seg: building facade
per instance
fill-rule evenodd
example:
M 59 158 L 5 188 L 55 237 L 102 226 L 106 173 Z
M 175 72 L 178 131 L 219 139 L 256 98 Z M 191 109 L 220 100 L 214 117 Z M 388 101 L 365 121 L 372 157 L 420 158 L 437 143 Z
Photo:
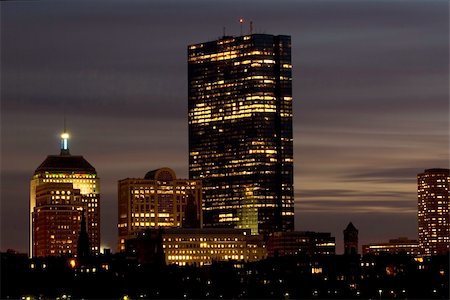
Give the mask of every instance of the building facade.
M 168 265 L 175 264 L 182 266 L 191 265 L 199 266 L 210 265 L 214 262 L 232 260 L 237 261 L 248 262 L 261 260 L 267 257 L 262 235 L 251 235 L 251 230 L 215 228 L 191 229 L 179 228 L 166 228 L 161 230 L 147 230 L 139 232 L 133 239 L 127 240 L 126 245 L 126 252 L 137 256 L 140 263 L 153 262 L 157 262 L 161 259 L 159 256 L 162 250 L 164 263 Z
M 60 256 L 77 254 L 77 243 L 80 227 L 81 218 L 84 210 L 86 218 L 88 235 L 92 254 L 98 254 L 100 250 L 100 183 L 95 168 L 81 156 L 74 156 L 70 154 L 68 146 L 69 135 L 63 132 L 62 137 L 60 155 L 49 155 L 35 171 L 30 183 L 30 256 Z
M 263 34 L 252 34 L 247 36 L 232 37 L 226 36 L 214 41 L 190 45 L 188 49 L 189 167 L 189 178 L 202 180 L 204 192 L 203 206 L 205 226 L 251 229 L 252 234 L 261 233 L 266 235 L 272 232 L 294 230 L 293 163 L 292 114 L 292 82 L 291 41 L 289 36 L 278 36 Z
M 335 255 L 335 237 L 332 237 L 330 233 L 303 231 L 294 231 L 290 232 L 276 232 L 269 236 L 266 245 L 268 256 L 271 257 L 291 255 Z
M 418 183 L 418 224 L 419 242 L 422 255 L 427 256 L 448 254 L 449 250 L 449 245 L 450 241 L 449 236 L 450 232 L 449 213 L 450 206 L 449 197 L 449 186 L 450 180 L 449 173 L 449 169 L 428 169 L 417 175 Z
M 125 241 L 133 237 L 139 232 L 145 229 L 154 228 L 187 227 L 201 227 L 202 221 L 202 185 L 200 180 L 195 180 L 177 179 L 174 170 L 167 168 L 161 168 L 147 173 L 143 179 L 135 178 L 129 178 L 118 181 L 118 215 L 119 251 L 125 251 Z
M 408 255 L 416 256 L 420 256 L 420 251 L 419 244 L 417 240 L 411 240 L 407 238 L 403 237 L 398 237 L 400 238 L 390 240 L 386 243 L 373 243 L 362 246 L 363 255 L 372 254 L 388 253 L 393 254 L 397 254 L 404 253 Z

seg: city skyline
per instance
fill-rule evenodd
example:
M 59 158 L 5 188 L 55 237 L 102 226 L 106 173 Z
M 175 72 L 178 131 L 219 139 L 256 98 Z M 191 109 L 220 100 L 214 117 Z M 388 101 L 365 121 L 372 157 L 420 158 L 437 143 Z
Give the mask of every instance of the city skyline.
M 140 176 L 150 169 L 170 166 L 181 177 L 187 178 L 188 165 L 187 122 L 187 88 L 186 45 L 220 37 L 224 24 L 228 35 L 239 35 L 238 18 L 242 16 L 247 20 L 244 31 L 252 19 L 256 31 L 292 35 L 294 130 L 296 230 L 330 231 L 336 238 L 338 253 L 342 252 L 342 231 L 351 220 L 359 230 L 360 245 L 402 236 L 417 239 L 417 206 L 416 175 L 425 169 L 448 167 L 448 29 L 444 2 L 434 1 L 429 5 L 420 1 L 406 4 L 400 2 L 363 4 L 347 1 L 342 4 L 327 2 L 328 7 L 309 1 L 288 5 L 286 1 L 276 7 L 265 1 L 258 8 L 246 3 L 232 8 L 223 1 L 216 7 L 196 8 L 180 2 L 173 2 L 186 13 L 180 16 L 169 4 L 133 1 L 128 5 L 114 1 L 108 9 L 95 0 L 89 7 L 86 2 L 68 4 L 69 8 L 46 2 L 42 4 L 2 3 L 2 47 L 2 224 L 1 251 L 12 248 L 26 253 L 28 237 L 28 184 L 34 170 L 48 154 L 56 154 L 65 110 L 69 132 L 73 135 L 71 150 L 74 155 L 82 155 L 95 166 L 102 181 L 102 245 L 115 249 L 117 216 L 117 180 L 129 176 Z M 206 26 L 202 15 L 217 17 Z M 272 8 L 272 16 L 263 11 Z M 394 8 L 402 9 L 386 15 Z

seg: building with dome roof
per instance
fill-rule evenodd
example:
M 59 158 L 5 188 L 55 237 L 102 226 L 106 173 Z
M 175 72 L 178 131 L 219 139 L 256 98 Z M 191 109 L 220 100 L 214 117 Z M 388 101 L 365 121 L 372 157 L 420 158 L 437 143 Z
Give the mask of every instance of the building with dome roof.
M 86 219 L 91 254 L 98 254 L 100 249 L 100 180 L 94 167 L 82 156 L 71 155 L 68 146 L 69 134 L 65 131 L 61 136 L 61 151 L 59 155 L 49 155 L 36 169 L 30 183 L 30 257 L 63 256 L 77 255 L 77 244 L 83 212 Z
M 135 238 L 138 233 L 145 229 L 166 228 L 197 228 L 201 227 L 202 221 L 202 185 L 201 180 L 197 180 L 177 179 L 174 171 L 169 168 L 161 168 L 147 172 L 144 178 L 126 178 L 118 182 L 118 219 L 119 251 L 125 251 L 125 241 Z

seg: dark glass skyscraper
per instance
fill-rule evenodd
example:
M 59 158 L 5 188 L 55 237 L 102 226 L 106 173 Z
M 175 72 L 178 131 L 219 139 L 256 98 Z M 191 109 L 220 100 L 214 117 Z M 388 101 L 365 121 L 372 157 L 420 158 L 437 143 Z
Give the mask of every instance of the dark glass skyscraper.
M 205 227 L 232 227 L 252 229 L 252 233 L 267 234 L 271 232 L 294 230 L 293 168 L 292 111 L 292 84 L 291 41 L 289 36 L 278 36 L 263 34 L 253 34 L 239 37 L 225 36 L 217 40 L 188 46 L 189 124 L 189 176 L 193 179 L 202 179 L 204 192 L 203 204 L 204 222 Z

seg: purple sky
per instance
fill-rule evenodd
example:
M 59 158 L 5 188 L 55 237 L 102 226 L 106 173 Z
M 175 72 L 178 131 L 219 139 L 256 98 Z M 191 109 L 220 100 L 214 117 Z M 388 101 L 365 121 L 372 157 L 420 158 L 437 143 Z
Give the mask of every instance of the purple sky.
M 381 241 L 400 236 L 417 238 L 416 197 L 416 174 L 426 168 L 448 167 L 449 135 L 449 5 L 448 1 L 357 0 L 353 1 L 177 1 L 112 0 L 108 1 L 10 1 L 1 3 L 1 251 L 11 248 L 27 252 L 29 181 L 34 171 L 47 155 L 59 153 L 59 135 L 63 126 L 63 111 L 67 111 L 68 127 L 72 136 L 70 153 L 84 156 L 95 167 L 101 179 L 102 245 L 116 250 L 117 234 L 117 180 L 128 177 L 143 177 L 148 170 L 166 166 L 174 169 L 179 177 L 187 177 L 188 163 L 187 99 L 187 45 L 215 39 L 221 35 L 224 25 L 228 35 L 239 35 L 239 17 L 253 21 L 255 32 L 292 35 L 296 230 L 331 231 L 338 243 L 338 252 L 342 251 L 342 231 L 351 220 L 359 230 L 360 244 Z

